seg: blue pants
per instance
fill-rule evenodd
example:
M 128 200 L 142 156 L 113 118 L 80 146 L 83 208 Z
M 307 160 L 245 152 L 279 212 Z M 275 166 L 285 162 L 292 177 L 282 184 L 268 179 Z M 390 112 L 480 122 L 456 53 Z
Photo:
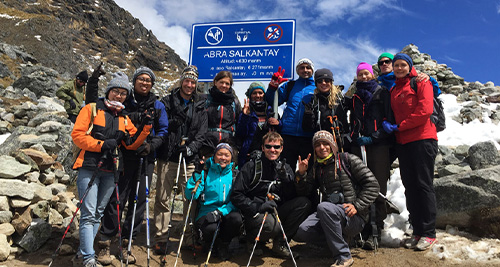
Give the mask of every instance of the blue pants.
M 351 237 L 359 233 L 363 228 L 365 221 L 357 214 L 352 217 L 347 217 L 342 204 L 335 204 L 328 202 L 321 202 L 317 207 L 317 211 L 310 215 L 305 221 L 301 223 L 297 232 L 293 239 L 299 242 L 310 242 L 317 245 L 322 245 L 326 242 L 333 255 L 333 258 L 343 260 L 351 257 L 349 246 L 343 236 Z
M 81 205 L 80 212 L 81 211 L 79 232 L 80 242 L 80 247 L 79 249 L 83 256 L 84 261 L 95 256 L 95 252 L 93 246 L 95 237 L 97 233 L 104 210 L 114 189 L 114 172 L 108 172 L 98 171 L 94 181 L 87 195 Z M 80 168 L 78 173 L 77 184 L 79 198 L 81 199 L 87 189 L 92 176 L 96 170 L 87 168 Z

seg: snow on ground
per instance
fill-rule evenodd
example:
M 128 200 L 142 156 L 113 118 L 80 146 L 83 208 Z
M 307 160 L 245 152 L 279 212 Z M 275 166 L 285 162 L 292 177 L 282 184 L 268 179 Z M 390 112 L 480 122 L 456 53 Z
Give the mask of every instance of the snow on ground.
M 500 266 L 500 239 L 480 239 L 467 233 L 461 232 L 450 226 L 446 231 L 438 230 L 437 236 L 438 242 L 429 253 L 448 262 L 456 264 L 464 263 L 473 261 L 477 263 L 498 263 Z M 484 118 L 485 123 L 475 120 L 468 124 L 462 125 L 456 121 L 452 120 L 452 116 L 458 116 L 460 110 L 467 102 L 461 103 L 457 103 L 455 95 L 442 94 L 440 97 L 444 103 L 447 127 L 443 132 L 438 133 L 439 145 L 454 146 L 465 144 L 470 146 L 478 142 L 489 141 L 494 141 L 498 149 L 500 149 L 500 126 L 492 123 L 490 119 L 485 115 Z M 382 245 L 389 247 L 398 247 L 403 238 L 405 231 L 409 229 L 408 218 L 408 212 L 406 208 L 406 200 L 404 194 L 404 189 L 398 168 L 392 174 L 388 183 L 388 189 L 387 196 L 400 210 L 401 214 L 390 214 L 385 221 L 385 229 L 382 234 Z M 498 104 L 492 104 L 486 107 L 490 109 L 495 109 Z
M 0 135 L 0 146 L 10 135 L 10 133 L 5 133 L 7 134 Z

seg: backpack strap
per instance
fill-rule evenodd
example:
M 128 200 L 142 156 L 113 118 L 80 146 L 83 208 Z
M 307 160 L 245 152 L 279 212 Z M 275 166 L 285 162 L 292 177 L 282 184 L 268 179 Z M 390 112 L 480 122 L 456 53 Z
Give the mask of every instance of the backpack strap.
M 343 169 L 351 180 L 352 180 L 352 175 L 350 171 L 350 163 L 348 159 L 348 152 L 343 152 L 345 153 L 338 153 L 339 163 L 341 168 L 337 169 L 339 170 L 339 176 L 340 174 L 340 170 Z
M 294 86 L 295 82 L 295 80 L 292 80 L 288 82 L 285 89 L 286 91 L 286 96 L 285 100 L 288 101 L 289 99 L 289 97 Z
M 262 161 L 260 156 L 255 159 L 254 173 L 254 177 L 252 181 L 249 186 L 250 187 L 249 191 L 251 191 L 257 186 L 260 181 L 262 177 Z
M 91 113 L 89 126 L 87 131 L 86 132 L 87 135 L 89 135 L 92 131 L 94 123 L 94 118 L 96 117 L 97 113 L 96 103 L 94 102 L 88 104 L 91 106 Z
M 417 92 L 417 87 L 418 89 L 417 84 L 416 77 L 412 77 L 410 81 L 410 86 L 415 92 L 416 94 Z

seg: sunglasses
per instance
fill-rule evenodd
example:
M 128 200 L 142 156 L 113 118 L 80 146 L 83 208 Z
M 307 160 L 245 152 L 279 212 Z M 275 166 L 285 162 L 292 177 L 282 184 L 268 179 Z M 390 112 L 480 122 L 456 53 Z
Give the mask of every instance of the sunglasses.
M 378 66 L 383 66 L 381 65 L 386 64 L 388 65 L 392 63 L 392 60 L 388 59 L 386 60 L 382 60 L 378 62 Z
M 267 149 L 269 149 L 273 148 L 277 150 L 281 148 L 283 146 L 279 145 L 272 145 L 266 144 L 263 146 Z
M 333 80 L 325 78 L 324 78 L 320 79 L 318 79 L 317 82 L 318 84 L 322 84 L 324 82 L 325 83 L 329 83 Z

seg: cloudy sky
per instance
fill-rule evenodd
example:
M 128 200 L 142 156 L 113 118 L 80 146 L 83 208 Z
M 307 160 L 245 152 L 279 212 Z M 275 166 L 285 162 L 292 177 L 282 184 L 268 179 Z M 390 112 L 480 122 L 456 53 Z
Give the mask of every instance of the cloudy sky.
M 350 85 L 354 76 L 357 64 L 363 61 L 375 63 L 381 52 L 396 53 L 409 43 L 417 45 L 421 53 L 428 53 L 439 63 L 447 64 L 458 75 L 463 77 L 467 81 L 493 82 L 500 86 L 500 4 L 500 0 L 430 0 L 414 1 L 392 0 L 307 0 L 297 1 L 275 0 L 235 0 L 229 1 L 203 0 L 115 0 L 117 4 L 124 8 L 136 17 L 162 41 L 174 49 L 184 60 L 188 61 L 191 30 L 192 24 L 198 23 L 253 20 L 296 19 L 296 43 L 295 58 L 307 57 L 313 60 L 317 68 L 328 68 L 332 70 L 336 84 Z

